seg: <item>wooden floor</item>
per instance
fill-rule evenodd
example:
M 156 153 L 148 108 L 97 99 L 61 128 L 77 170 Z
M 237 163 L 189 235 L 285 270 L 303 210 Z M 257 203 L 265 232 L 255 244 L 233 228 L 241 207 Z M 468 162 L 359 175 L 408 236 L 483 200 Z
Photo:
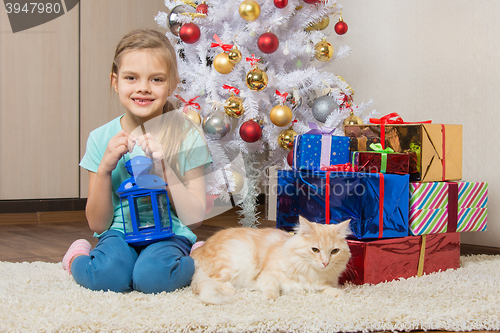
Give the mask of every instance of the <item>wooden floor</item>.
M 56 263 L 61 261 L 70 244 L 77 239 L 83 238 L 88 240 L 94 247 L 98 240 L 93 238 L 86 221 L 83 213 L 79 215 L 72 214 L 69 222 L 63 215 L 53 213 L 40 215 L 36 218 L 26 217 L 19 215 L 17 219 L 10 218 L 11 223 L 0 223 L 0 261 L 19 262 L 29 262 L 40 261 Z M 237 209 L 233 209 L 211 219 L 204 221 L 202 226 L 194 230 L 200 240 L 205 240 L 220 229 L 239 226 L 238 220 Z M 500 254 L 500 248 L 483 247 L 461 244 L 461 255 L 474 254 Z M 275 227 L 275 222 L 259 218 L 260 227 Z M 260 217 L 264 217 L 263 206 L 259 206 Z

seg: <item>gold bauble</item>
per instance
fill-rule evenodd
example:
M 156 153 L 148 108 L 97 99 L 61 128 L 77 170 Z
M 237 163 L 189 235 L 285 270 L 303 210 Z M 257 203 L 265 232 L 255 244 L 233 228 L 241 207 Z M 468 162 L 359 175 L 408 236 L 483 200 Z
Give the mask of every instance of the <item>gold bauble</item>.
M 233 63 L 229 61 L 228 54 L 224 52 L 219 54 L 214 58 L 213 65 L 216 71 L 222 74 L 229 74 L 232 70 L 234 68 L 234 64 Z
M 262 90 L 267 86 L 268 82 L 268 77 L 266 73 L 262 70 L 257 67 L 255 67 L 249 71 L 246 76 L 246 84 L 249 89 L 257 91 L 261 91 Z
M 260 6 L 256 1 L 252 0 L 245 0 L 240 4 L 239 9 L 239 13 L 242 18 L 247 21 L 253 21 L 257 19 L 259 17 L 260 13 Z
M 235 46 L 228 52 L 228 57 L 230 62 L 234 64 L 235 64 L 241 61 L 242 57 L 242 54 L 240 50 Z
M 238 118 L 244 114 L 243 103 L 243 99 L 237 96 L 232 94 L 228 99 L 225 104 L 224 107 L 226 114 L 233 118 Z
M 330 21 L 328 16 L 323 19 L 323 20 L 312 25 L 307 28 L 306 27 L 306 31 L 322 30 L 326 29 L 328 26 Z
M 283 149 L 288 150 L 292 150 L 294 146 L 294 141 L 297 134 L 293 129 L 288 129 L 281 131 L 279 135 L 278 136 L 278 145 Z
M 282 127 L 287 125 L 292 121 L 293 115 L 292 111 L 291 110 L 288 106 L 282 105 L 277 105 L 272 108 L 272 109 L 270 113 L 270 118 L 272 123 L 278 127 Z
M 349 116 L 343 121 L 343 126 L 358 125 L 362 125 L 363 123 L 363 122 L 360 117 L 359 117 L 355 115 L 351 112 Z
M 336 75 L 336 77 L 337 77 L 342 81 L 347 84 L 347 90 L 348 90 L 352 93 L 349 95 L 353 96 L 354 95 L 354 91 L 352 87 L 349 85 L 347 83 L 344 79 L 344 78 L 339 75 Z
M 194 123 L 197 125 L 200 125 L 201 123 L 201 118 L 199 114 L 196 110 L 189 108 L 188 107 L 188 111 L 185 113 L 188 118 Z
M 331 59 L 333 55 L 334 51 L 332 45 L 329 43 L 324 39 L 323 40 L 315 45 L 315 57 L 320 61 L 327 61 Z

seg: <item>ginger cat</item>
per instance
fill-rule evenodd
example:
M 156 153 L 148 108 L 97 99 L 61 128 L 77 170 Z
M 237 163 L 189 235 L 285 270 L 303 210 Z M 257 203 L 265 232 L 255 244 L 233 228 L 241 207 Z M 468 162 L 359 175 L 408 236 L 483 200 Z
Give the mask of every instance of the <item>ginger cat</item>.
M 336 225 L 324 225 L 310 222 L 301 217 L 297 231 L 294 235 L 278 229 L 231 228 L 219 231 L 208 239 L 205 244 L 193 251 L 191 255 L 195 262 L 195 271 L 191 285 L 192 290 L 204 303 L 220 304 L 230 301 L 237 289 L 245 288 L 262 291 L 264 299 L 276 299 L 279 295 L 301 290 L 314 292 L 321 291 L 332 296 L 343 295 L 343 290 L 337 288 L 339 276 L 345 269 L 351 255 L 345 237 L 350 234 L 349 220 Z

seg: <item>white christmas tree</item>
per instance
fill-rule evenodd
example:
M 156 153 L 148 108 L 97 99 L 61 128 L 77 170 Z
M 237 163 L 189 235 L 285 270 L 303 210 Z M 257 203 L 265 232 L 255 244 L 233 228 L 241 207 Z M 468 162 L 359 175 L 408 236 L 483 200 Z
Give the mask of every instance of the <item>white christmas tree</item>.
M 347 24 L 341 19 L 342 7 L 333 0 L 212 0 L 208 2 L 176 1 L 165 0 L 167 11 L 158 13 L 155 19 L 160 26 L 167 29 L 167 35 L 174 45 L 179 56 L 179 73 L 182 81 L 179 87 L 179 98 L 188 108 L 188 116 L 195 122 L 200 121 L 213 158 L 212 173 L 208 175 L 207 192 L 228 199 L 228 192 L 236 191 L 237 183 L 244 179 L 245 185 L 241 191 L 242 198 L 238 203 L 242 208 L 242 226 L 254 226 L 257 220 L 255 203 L 259 182 L 264 178 L 261 172 L 273 164 L 288 169 L 287 157 L 293 147 L 293 135 L 307 133 L 311 122 L 327 128 L 336 129 L 334 135 L 343 135 L 343 124 L 347 117 L 352 121 L 367 121 L 376 111 L 368 111 L 372 102 L 359 105 L 352 104 L 354 91 L 344 79 L 328 70 L 334 62 L 348 56 L 351 50 L 347 45 L 341 45 L 339 36 L 329 36 L 327 27 L 331 18 L 337 21 L 334 31 L 340 36 L 347 31 Z

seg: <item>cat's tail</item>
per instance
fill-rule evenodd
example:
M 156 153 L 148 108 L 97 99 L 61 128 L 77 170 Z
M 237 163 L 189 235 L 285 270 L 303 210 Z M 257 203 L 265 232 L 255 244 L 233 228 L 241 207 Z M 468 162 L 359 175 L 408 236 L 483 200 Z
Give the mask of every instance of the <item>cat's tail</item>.
M 235 293 L 234 287 L 228 282 L 221 282 L 214 279 L 210 278 L 200 266 L 195 262 L 195 272 L 193 276 L 191 284 L 191 288 L 194 294 L 197 294 L 200 300 L 205 303 L 214 304 L 222 304 L 231 301 Z

